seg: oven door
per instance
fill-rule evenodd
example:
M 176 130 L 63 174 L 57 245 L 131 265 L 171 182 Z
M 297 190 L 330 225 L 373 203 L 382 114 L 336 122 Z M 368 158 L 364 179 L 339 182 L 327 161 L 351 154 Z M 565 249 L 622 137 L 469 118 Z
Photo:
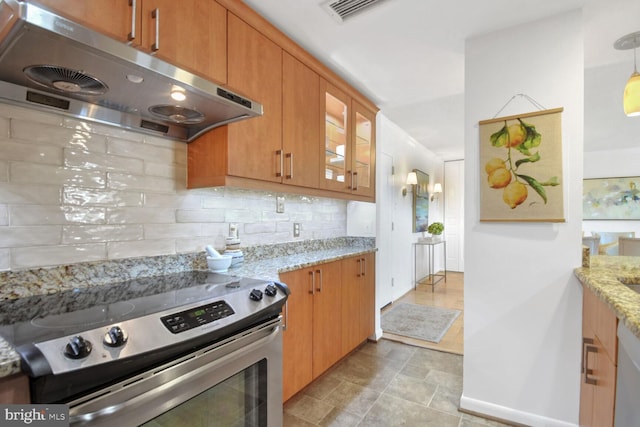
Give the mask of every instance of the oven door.
M 129 426 L 146 425 L 155 427 L 162 426 L 242 426 L 269 427 L 282 425 L 282 334 L 279 318 L 164 365 L 68 403 L 71 425 L 76 426 Z

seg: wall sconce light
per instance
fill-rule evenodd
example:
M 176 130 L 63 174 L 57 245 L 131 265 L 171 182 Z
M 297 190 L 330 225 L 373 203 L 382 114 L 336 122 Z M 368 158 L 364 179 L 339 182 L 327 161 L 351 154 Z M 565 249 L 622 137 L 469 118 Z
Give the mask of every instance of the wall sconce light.
M 417 185 L 417 176 L 416 172 L 409 172 L 407 176 L 406 185 L 410 185 L 414 186 Z M 402 191 L 402 195 L 405 196 L 407 195 L 407 188 L 403 187 Z
M 623 101 L 625 114 L 630 117 L 635 116 L 640 116 L 640 74 L 637 70 L 636 59 L 636 48 L 640 46 L 640 31 L 623 36 L 614 43 L 614 49 L 623 50 L 633 49 L 634 53 L 634 70 L 625 86 Z
M 438 199 L 440 193 L 442 193 L 442 187 L 440 183 L 436 183 L 434 184 L 433 193 L 430 199 L 431 201 L 432 202 Z

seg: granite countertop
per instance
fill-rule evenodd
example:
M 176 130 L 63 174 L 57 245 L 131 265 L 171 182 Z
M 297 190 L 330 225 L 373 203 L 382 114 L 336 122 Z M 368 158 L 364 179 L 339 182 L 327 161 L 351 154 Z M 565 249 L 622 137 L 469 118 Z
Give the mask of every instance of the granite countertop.
M 271 254 L 276 256 L 252 256 L 253 260 L 248 260 L 246 255 L 244 263 L 237 267 L 229 269 L 228 274 L 244 277 L 256 278 L 266 280 L 279 280 L 279 273 L 295 270 L 323 263 L 329 262 L 376 251 L 375 246 L 356 244 L 343 246 L 339 245 L 329 245 L 294 247 L 281 247 Z M 20 372 L 20 356 L 9 343 L 0 336 L 0 377 L 8 376 Z M 58 287 L 61 290 L 65 290 L 72 286 L 79 286 L 73 281 L 76 277 L 68 281 L 61 281 Z M 41 288 L 47 291 L 42 294 L 52 294 L 51 284 L 43 284 Z M 203 263 L 196 263 L 193 267 L 197 270 L 202 269 Z M 43 281 L 39 279 L 33 279 L 36 288 Z M 103 271 L 105 266 L 101 265 L 96 267 L 96 271 Z M 95 284 L 91 286 L 109 286 L 109 283 Z M 86 267 L 82 267 L 82 276 L 86 276 Z M 268 247 L 263 247 L 262 251 L 269 251 Z M 158 260 L 153 260 L 153 263 L 158 264 Z M 28 277 L 35 277 L 31 273 Z M 125 277 L 121 281 L 131 278 Z M 19 285 L 24 289 L 23 283 Z M 31 288 L 27 287 L 30 293 Z
M 640 257 L 620 256 L 603 256 L 591 256 L 590 261 L 590 267 L 584 267 L 575 269 L 574 273 L 584 286 L 588 286 L 601 300 L 607 304 L 616 315 L 618 319 L 622 322 L 640 339 L 640 294 L 628 288 L 625 284 L 640 284 Z

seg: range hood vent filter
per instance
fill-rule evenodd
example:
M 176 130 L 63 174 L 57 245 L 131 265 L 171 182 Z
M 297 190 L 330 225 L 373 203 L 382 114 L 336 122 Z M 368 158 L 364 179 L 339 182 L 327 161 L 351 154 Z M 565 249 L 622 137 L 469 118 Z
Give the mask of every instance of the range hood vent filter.
M 176 123 L 189 124 L 194 124 L 202 122 L 204 119 L 204 115 L 194 110 L 179 106 L 169 105 L 156 105 L 149 108 L 149 111 L 156 117 Z
M 48 65 L 34 65 L 24 69 L 25 75 L 31 80 L 46 87 L 59 90 L 63 92 L 86 95 L 104 95 L 109 89 L 107 85 L 98 79 L 82 72 L 58 66 Z
M 352 17 L 362 12 L 371 8 L 372 6 L 379 5 L 388 0 L 330 0 L 330 1 L 323 3 L 322 6 L 337 22 L 342 23 L 347 19 Z

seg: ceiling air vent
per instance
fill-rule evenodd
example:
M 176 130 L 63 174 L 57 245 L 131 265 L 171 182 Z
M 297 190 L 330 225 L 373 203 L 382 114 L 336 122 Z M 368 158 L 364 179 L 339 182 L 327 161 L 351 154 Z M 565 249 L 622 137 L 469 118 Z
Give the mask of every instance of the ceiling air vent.
M 322 6 L 334 19 L 340 23 L 342 23 L 349 18 L 351 18 L 363 11 L 371 9 L 374 6 L 385 2 L 387 0 L 330 0 L 322 4 Z

